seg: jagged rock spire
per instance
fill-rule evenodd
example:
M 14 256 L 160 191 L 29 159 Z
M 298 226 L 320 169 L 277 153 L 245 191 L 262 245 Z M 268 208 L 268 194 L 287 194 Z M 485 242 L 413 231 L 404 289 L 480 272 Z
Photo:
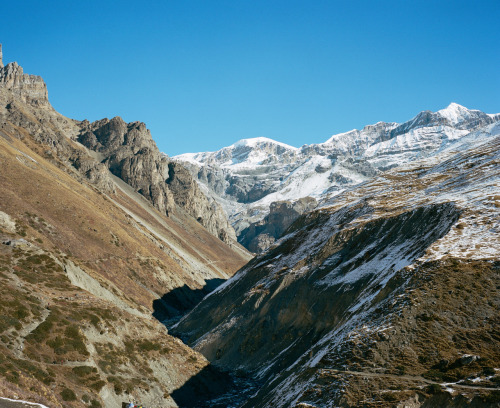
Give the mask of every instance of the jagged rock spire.
M 3 60 L 2 48 L 2 44 L 0 44 L 0 68 L 3 68 L 4 67 Z

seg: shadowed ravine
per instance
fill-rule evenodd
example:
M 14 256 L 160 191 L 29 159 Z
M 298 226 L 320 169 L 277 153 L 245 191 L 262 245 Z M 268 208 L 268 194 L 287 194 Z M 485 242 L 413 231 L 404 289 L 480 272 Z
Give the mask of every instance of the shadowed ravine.
M 161 298 L 153 301 L 153 316 L 168 328 L 169 328 L 181 319 L 185 315 L 193 309 L 207 294 L 211 292 L 224 282 L 224 279 L 215 278 L 206 281 L 205 286 L 200 289 L 191 289 L 188 285 L 184 284 L 184 285 L 164 294 Z

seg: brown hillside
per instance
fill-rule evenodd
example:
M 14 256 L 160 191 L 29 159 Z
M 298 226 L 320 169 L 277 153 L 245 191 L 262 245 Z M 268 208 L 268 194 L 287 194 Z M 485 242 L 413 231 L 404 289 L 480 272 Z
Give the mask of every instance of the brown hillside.
M 199 372 L 210 373 L 204 381 L 209 383 L 216 373 L 207 368 L 206 359 L 169 335 L 166 330 L 152 315 L 159 303 L 175 314 L 199 300 L 204 293 L 203 288 L 228 278 L 249 259 L 248 253 L 236 245 L 228 246 L 211 233 L 174 202 L 167 218 L 131 187 L 112 174 L 75 140 L 79 124 L 55 112 L 48 102 L 45 85 L 40 77 L 26 76 L 19 66 L 10 64 L 0 70 L 0 390 L 0 395 L 45 403 L 49 407 L 119 406 L 121 402 L 133 400 L 150 407 L 173 407 L 177 405 L 169 394 Z M 163 295 L 182 290 L 181 305 L 158 301 Z M 32 87 L 22 87 L 23 81 Z

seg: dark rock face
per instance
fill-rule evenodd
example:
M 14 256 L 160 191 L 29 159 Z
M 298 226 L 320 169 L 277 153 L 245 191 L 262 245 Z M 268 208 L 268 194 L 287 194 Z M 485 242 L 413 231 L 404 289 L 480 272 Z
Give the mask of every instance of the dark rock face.
M 222 365 L 227 366 L 242 364 L 252 371 L 266 366 L 272 355 L 295 344 L 297 349 L 289 355 L 290 362 L 304 352 L 308 344 L 313 344 L 326 332 L 332 330 L 346 319 L 356 304 L 378 294 L 380 282 L 397 271 L 396 264 L 400 258 L 407 260 L 407 264 L 421 256 L 429 245 L 449 231 L 458 218 L 460 212 L 451 204 L 424 207 L 392 218 L 382 219 L 349 228 L 343 228 L 370 213 L 374 210 L 362 202 L 336 212 L 316 211 L 302 216 L 290 228 L 282 244 L 250 262 L 239 274 L 240 278 L 222 288 L 199 305 L 178 327 L 179 332 L 190 334 L 189 343 L 193 344 L 208 331 L 217 327 L 213 334 L 197 345 L 210 360 L 219 360 Z M 239 324 L 220 331 L 227 318 L 235 318 Z M 235 299 L 247 299 L 240 307 L 235 308 Z M 223 351 L 217 358 L 215 346 Z
M 234 230 L 229 224 L 223 211 L 215 201 L 210 201 L 201 191 L 199 187 L 187 170 L 180 164 L 172 162 L 164 155 L 160 153 L 145 124 L 140 122 L 125 123 L 120 117 L 110 119 L 104 119 L 91 123 L 85 121 L 81 123 L 81 131 L 77 139 L 85 146 L 101 155 L 101 162 L 116 176 L 123 180 L 150 201 L 160 211 L 167 214 L 177 205 L 197 220 L 214 235 L 227 243 L 234 243 L 236 239 Z
M 287 201 L 279 201 L 271 203 L 269 214 L 262 220 L 252 224 L 242 232 L 238 239 L 240 243 L 251 251 L 257 253 L 263 252 L 271 246 L 299 216 L 306 212 L 313 210 L 317 205 L 317 201 L 311 197 L 305 197 L 293 202 Z
M 237 202 L 244 203 L 251 203 L 259 200 L 273 191 L 273 183 L 269 180 L 263 180 L 261 176 L 243 175 L 233 176 L 228 178 L 228 187 L 225 192 L 225 194 L 235 197 Z

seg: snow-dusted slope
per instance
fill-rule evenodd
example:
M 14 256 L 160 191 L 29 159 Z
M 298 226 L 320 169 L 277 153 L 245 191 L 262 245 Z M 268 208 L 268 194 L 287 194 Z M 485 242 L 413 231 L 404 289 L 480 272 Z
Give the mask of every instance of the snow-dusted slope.
M 311 196 L 321 201 L 325 195 L 338 194 L 350 187 L 368 180 L 380 172 L 437 153 L 452 142 L 479 128 L 500 120 L 500 114 L 490 115 L 452 103 L 446 108 L 435 112 L 425 111 L 403 124 L 382 122 L 333 136 L 324 143 L 304 146 L 297 148 L 265 138 L 245 139 L 215 152 L 192 153 L 175 156 L 174 159 L 186 165 L 205 190 L 219 201 L 227 212 L 239 235 L 250 223 L 262 219 L 268 213 L 270 203 L 281 200 L 296 200 L 302 197 Z
M 500 369 L 499 332 L 500 200 L 500 123 L 493 123 L 446 144 L 437 154 L 388 170 L 369 181 L 339 194 L 326 195 L 323 207 L 298 218 L 282 239 L 203 300 L 175 329 L 216 365 L 246 373 L 259 382 L 258 389 L 241 407 L 308 407 L 363 406 L 371 407 L 420 406 L 496 406 L 493 377 L 484 374 Z M 432 394 L 446 382 L 449 393 Z M 477 379 L 471 388 L 466 378 Z

